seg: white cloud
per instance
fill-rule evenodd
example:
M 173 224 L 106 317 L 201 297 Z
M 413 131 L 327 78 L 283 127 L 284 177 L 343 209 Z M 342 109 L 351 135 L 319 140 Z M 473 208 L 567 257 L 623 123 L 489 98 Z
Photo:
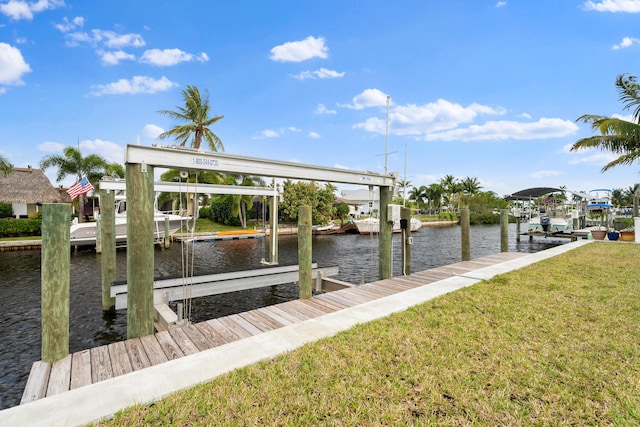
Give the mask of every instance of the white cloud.
M 525 119 L 530 119 L 533 117 L 529 114 L 527 113 L 523 113 L 518 116 Z
M 152 124 L 148 124 L 144 126 L 143 131 L 144 136 L 146 137 L 155 139 L 159 135 L 164 132 L 164 129 L 156 125 Z
M 74 17 L 71 21 L 65 16 L 61 24 L 54 24 L 55 28 L 64 33 L 68 32 L 84 25 L 84 17 Z
M 328 114 L 328 115 L 337 113 L 336 110 L 331 110 L 326 108 L 324 104 L 318 104 L 318 105 L 315 111 L 316 114 Z
M 167 90 L 179 85 L 176 83 L 172 82 L 164 76 L 158 80 L 151 77 L 143 76 L 134 76 L 131 80 L 121 79 L 116 82 L 104 85 L 93 85 L 91 94 L 95 96 L 100 96 L 106 94 L 141 94 L 139 93 L 150 94 Z
M 65 145 L 55 142 L 48 141 L 44 141 L 44 142 L 38 145 L 38 149 L 41 151 L 49 153 L 58 152 L 62 152 L 63 148 L 64 150 Z
M 311 131 L 308 135 L 310 138 L 317 139 L 321 138 L 321 135 L 316 132 Z
M 636 0 L 603 0 L 600 2 L 588 1 L 584 3 L 585 10 L 594 10 L 600 12 L 611 12 L 636 13 L 640 12 L 640 1 Z
M 205 62 L 209 60 L 208 55 L 204 52 L 198 55 L 194 55 L 183 51 L 179 49 L 176 48 L 172 49 L 152 49 L 145 51 L 140 59 L 140 62 L 158 66 L 172 66 L 182 62 L 187 62 L 194 61 Z
M 122 164 L 124 159 L 124 148 L 116 143 L 99 139 L 93 140 L 84 140 L 80 142 L 80 149 L 84 156 L 88 154 L 97 154 L 101 156 L 109 162 L 116 162 Z
M 582 154 L 573 159 L 569 160 L 568 164 L 583 164 L 603 166 L 608 163 L 616 159 L 618 157 L 613 154 L 609 152 L 595 152 L 592 150 L 587 150 L 588 153 L 593 153 L 588 155 Z
M 315 38 L 310 36 L 301 41 L 287 42 L 281 45 L 275 47 L 270 50 L 271 54 L 269 59 L 279 62 L 300 62 L 317 57 L 320 58 L 327 58 L 328 54 L 328 47 L 326 46 L 324 37 Z
M 287 128 L 287 129 L 292 132 L 301 132 L 301 130 L 295 127 L 291 127 L 293 126 Z
M 496 8 L 500 8 L 506 6 L 507 4 L 507 2 L 505 1 L 498 1 L 495 6 Z
M 423 139 L 427 141 L 459 141 L 502 140 L 506 139 L 525 140 L 556 138 L 568 136 L 574 134 L 579 128 L 573 121 L 556 118 L 542 118 L 535 122 L 497 121 L 490 121 L 480 125 L 472 125 L 466 128 L 461 128 L 435 133 L 427 133 Z
M 20 50 L 8 44 L 0 42 L 0 85 L 19 85 L 23 84 L 22 75 L 31 71 L 30 65 L 25 62 Z
M 381 91 L 377 89 L 366 89 L 360 94 L 355 96 L 352 100 L 353 104 L 338 105 L 338 106 L 359 110 L 369 107 L 378 107 L 385 106 L 387 101 L 387 95 Z
M 122 60 L 135 60 L 135 56 L 120 50 L 118 51 L 109 51 L 105 52 L 105 51 L 98 50 L 97 53 L 101 58 L 103 64 L 108 65 L 115 65 L 119 64 Z
M 253 139 L 260 139 L 275 138 L 281 136 L 282 132 L 283 131 L 279 131 L 268 129 L 267 130 L 263 130 L 258 136 L 253 137 Z
M 338 72 L 333 70 L 329 70 L 324 68 L 320 68 L 320 69 L 312 72 L 310 71 L 304 71 L 298 74 L 293 76 L 295 78 L 300 80 L 311 79 L 339 78 L 343 77 L 347 73 L 343 72 Z
M 625 48 L 630 47 L 634 44 L 640 43 L 640 39 L 636 38 L 628 37 L 624 37 L 621 42 L 621 43 L 612 47 L 615 50 L 617 50 Z
M 562 175 L 562 173 L 558 171 L 550 170 L 541 170 L 536 172 L 535 172 L 530 175 L 533 178 L 538 179 L 550 177 L 558 176 Z
M 420 106 L 413 104 L 393 107 L 389 114 L 390 131 L 398 135 L 426 135 L 436 132 L 454 129 L 458 128 L 461 124 L 471 123 L 479 114 L 494 115 L 500 115 L 505 114 L 505 110 L 500 108 L 494 108 L 475 103 L 465 106 L 445 100 L 440 99 L 435 102 Z M 386 133 L 386 120 L 378 117 L 373 117 L 354 126 L 368 131 L 382 134 Z M 369 98 L 369 103 L 380 106 L 383 93 Z M 360 104 L 354 102 L 356 106 Z M 365 101 L 357 101 L 362 103 Z
M 32 20 L 34 14 L 46 10 L 64 6 L 66 4 L 61 0 L 40 0 L 31 3 L 21 0 L 11 0 L 8 2 L 0 5 L 0 12 L 14 20 L 22 20 L 20 19 Z
M 141 35 L 133 33 L 123 34 L 117 33 L 113 31 L 94 29 L 90 33 L 84 32 L 70 32 L 65 34 L 65 36 L 68 40 L 67 45 L 72 46 L 76 46 L 82 43 L 87 43 L 94 46 L 101 45 L 111 49 L 116 49 L 126 47 L 141 47 L 146 44 Z M 59 24 L 63 27 L 57 26 L 55 27 L 62 31 L 66 28 L 64 24 Z

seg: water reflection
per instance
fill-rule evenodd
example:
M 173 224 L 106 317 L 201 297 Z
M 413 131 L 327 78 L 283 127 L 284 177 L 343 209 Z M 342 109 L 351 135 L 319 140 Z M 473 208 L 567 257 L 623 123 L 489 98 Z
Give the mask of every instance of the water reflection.
M 40 359 L 41 342 L 40 285 L 40 251 L 18 251 L 14 252 L 0 252 L 0 296 L 3 306 L 0 319 L 0 409 L 18 405 L 32 363 Z M 101 307 L 100 256 L 90 250 L 71 254 L 70 313 L 70 353 L 126 339 L 126 310 L 103 314 Z M 376 280 L 378 273 L 378 242 L 375 236 L 344 235 L 340 236 L 315 236 L 313 240 L 313 259 L 322 266 L 338 265 L 341 270 L 338 279 L 353 283 Z M 190 259 L 195 274 L 213 273 L 260 268 L 260 259 L 269 257 L 269 245 L 268 238 L 197 243 Z M 298 298 L 298 289 L 293 283 L 228 294 L 194 299 L 192 305 L 192 319 L 197 322 Z M 412 271 L 418 271 L 460 261 L 460 227 L 427 227 L 414 234 L 414 244 L 412 248 Z M 500 226 L 474 226 L 471 230 L 471 257 L 475 258 L 500 252 Z M 154 263 L 155 275 L 159 277 L 178 276 L 182 274 L 183 247 L 177 242 L 169 250 L 156 249 Z M 540 240 L 515 242 L 515 229 L 512 225 L 509 251 L 535 252 L 566 242 L 561 240 Z M 281 265 L 297 264 L 297 236 L 282 236 L 279 240 L 279 260 Z M 117 256 L 117 280 L 126 280 L 126 251 L 118 251 Z M 394 235 L 393 254 L 395 276 L 401 274 L 400 251 L 400 238 Z

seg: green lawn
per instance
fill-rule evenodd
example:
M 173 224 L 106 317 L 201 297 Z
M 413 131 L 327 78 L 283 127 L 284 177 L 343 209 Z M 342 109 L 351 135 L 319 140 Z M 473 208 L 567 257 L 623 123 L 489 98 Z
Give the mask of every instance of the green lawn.
M 153 404 L 130 408 L 102 425 L 142 426 L 147 425 L 391 425 L 640 425 L 640 273 L 637 261 L 640 256 L 640 244 L 596 242 L 554 258 L 441 297 L 383 319 L 358 326 L 337 336 L 312 343 L 275 359 L 231 372 L 209 383 L 170 396 Z

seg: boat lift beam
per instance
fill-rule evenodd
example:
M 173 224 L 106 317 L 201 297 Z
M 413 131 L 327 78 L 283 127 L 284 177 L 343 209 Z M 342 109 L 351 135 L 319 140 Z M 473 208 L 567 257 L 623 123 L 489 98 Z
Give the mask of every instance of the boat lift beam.
M 397 173 L 393 173 L 385 175 L 372 172 L 327 167 L 291 162 L 278 161 L 239 156 L 222 153 L 205 152 L 200 150 L 174 146 L 153 146 L 127 145 L 125 151 L 125 163 L 130 163 L 177 169 L 192 170 L 204 170 L 227 173 L 279 178 L 341 183 L 361 185 L 371 185 L 395 188 Z
M 154 182 L 154 191 L 159 192 L 185 192 L 203 194 L 246 195 L 254 196 L 277 197 L 280 195 L 280 188 L 247 186 L 221 185 L 196 183 L 174 182 Z M 99 183 L 99 190 L 126 190 L 126 182 L 124 179 L 112 180 L 103 178 Z

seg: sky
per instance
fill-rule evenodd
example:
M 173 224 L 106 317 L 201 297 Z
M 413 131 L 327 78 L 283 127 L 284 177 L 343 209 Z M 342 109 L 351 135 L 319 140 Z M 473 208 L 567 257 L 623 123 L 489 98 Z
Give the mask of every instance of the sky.
M 189 84 L 210 95 L 211 114 L 225 116 L 212 127 L 228 154 L 376 172 L 396 172 L 412 186 L 429 185 L 448 175 L 477 178 L 483 190 L 504 196 L 529 187 L 548 186 L 583 192 L 598 188 L 627 188 L 640 181 L 638 165 L 617 167 L 602 174 L 601 167 L 615 157 L 600 151 L 568 151 L 575 141 L 595 134 L 586 123 L 575 121 L 585 113 L 632 118 L 619 100 L 614 81 L 619 74 L 640 75 L 640 0 L 406 0 L 244 1 L 236 2 L 136 0 L 85 1 L 73 0 L 0 0 L 0 154 L 17 167 L 37 166 L 46 155 L 60 154 L 65 146 L 79 146 L 83 155 L 98 153 L 109 161 L 123 164 L 126 144 L 172 144 L 171 140 L 157 141 L 157 134 L 181 124 L 157 112 L 184 106 L 182 92 Z M 72 185 L 73 176 L 57 183 L 55 167 L 46 171 L 53 185 Z

